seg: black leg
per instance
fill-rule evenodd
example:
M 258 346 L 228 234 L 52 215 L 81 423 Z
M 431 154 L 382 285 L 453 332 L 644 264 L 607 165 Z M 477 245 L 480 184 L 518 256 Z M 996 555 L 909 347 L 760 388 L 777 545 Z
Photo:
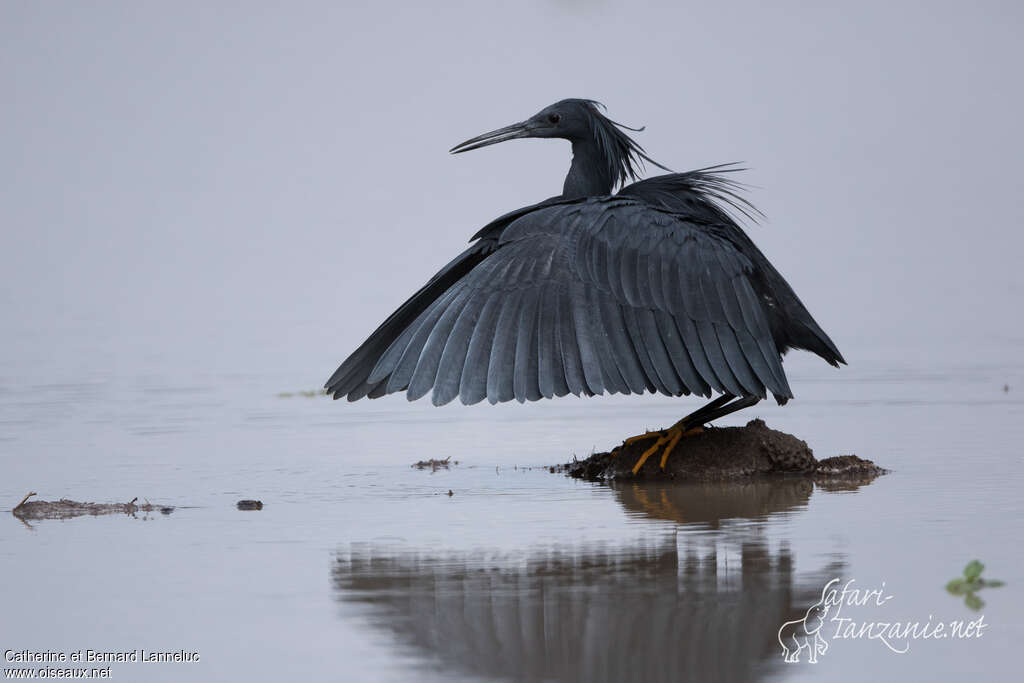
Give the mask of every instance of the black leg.
M 685 423 L 698 426 L 704 423 L 703 416 L 716 410 L 736 398 L 734 395 L 725 393 L 684 417 L 676 424 L 681 426 Z
M 759 402 L 760 398 L 756 396 L 751 396 L 738 398 L 730 394 L 726 394 L 712 401 L 703 407 L 681 419 L 674 427 L 685 430 L 698 427 L 737 411 L 750 407 Z

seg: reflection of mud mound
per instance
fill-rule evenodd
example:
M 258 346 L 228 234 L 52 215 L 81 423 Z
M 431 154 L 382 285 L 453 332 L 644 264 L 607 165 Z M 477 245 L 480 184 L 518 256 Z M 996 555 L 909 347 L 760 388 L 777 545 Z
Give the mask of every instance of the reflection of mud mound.
M 807 505 L 815 485 L 807 478 L 775 478 L 722 483 L 696 482 L 671 483 L 663 482 L 619 482 L 611 485 L 618 500 L 628 512 L 651 518 L 684 523 L 704 523 L 716 528 L 721 520 L 733 518 L 759 519 Z
M 816 486 L 827 491 L 854 490 L 871 482 L 878 475 L 816 476 L 812 478 L 800 476 L 763 477 L 736 481 L 713 482 L 618 481 L 610 484 L 618 500 L 628 512 L 650 518 L 676 522 L 681 524 L 704 523 L 716 529 L 722 520 L 740 518 L 753 520 L 764 519 L 772 515 L 802 508 L 807 505 Z
M 801 617 L 820 592 L 824 575 L 809 576 L 796 587 L 792 559 L 785 548 L 773 555 L 760 540 L 741 544 L 739 561 L 719 563 L 714 549 L 703 557 L 669 542 L 620 550 L 536 551 L 526 559 L 480 561 L 478 553 L 443 557 L 377 548 L 340 551 L 332 568 L 332 580 L 341 601 L 363 605 L 373 626 L 393 633 L 413 653 L 443 672 L 507 680 L 599 681 L 744 681 L 760 679 L 766 666 L 781 664 L 776 636 L 782 623 Z
M 731 481 L 779 474 L 800 475 L 818 480 L 851 477 L 872 478 L 886 472 L 869 461 L 853 456 L 843 456 L 818 462 L 805 442 L 789 434 L 768 428 L 762 420 L 756 418 L 743 427 L 709 427 L 702 433 L 682 438 L 668 459 L 665 471 L 660 470 L 658 455 L 651 457 L 636 476 L 642 477 L 696 481 Z M 611 453 L 598 453 L 584 460 L 567 464 L 563 468 L 570 476 L 587 479 L 610 479 L 633 478 L 632 469 L 644 451 L 654 443 L 653 438 L 623 446 Z

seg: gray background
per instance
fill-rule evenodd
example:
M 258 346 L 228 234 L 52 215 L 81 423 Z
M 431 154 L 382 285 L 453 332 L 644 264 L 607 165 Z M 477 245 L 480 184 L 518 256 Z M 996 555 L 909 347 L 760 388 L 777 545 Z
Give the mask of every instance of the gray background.
M 942 356 L 983 352 L 987 344 L 1024 343 L 1019 311 L 1021 231 L 1021 6 L 1016 3 L 851 3 L 831 8 L 802 3 L 634 3 L 546 2 L 441 4 L 7 2 L 0 4 L 0 225 L 0 351 L 18 376 L 61 383 L 83 375 L 116 373 L 141 365 L 155 372 L 279 372 L 287 388 L 316 387 L 364 336 L 494 216 L 559 192 L 570 154 L 563 141 L 519 141 L 454 158 L 445 153 L 457 141 L 523 118 L 565 96 L 591 97 L 605 102 L 613 119 L 648 128 L 637 137 L 655 159 L 678 170 L 745 160 L 752 199 L 769 217 L 749 231 L 853 363 L 896 345 L 916 355 L 943 346 Z

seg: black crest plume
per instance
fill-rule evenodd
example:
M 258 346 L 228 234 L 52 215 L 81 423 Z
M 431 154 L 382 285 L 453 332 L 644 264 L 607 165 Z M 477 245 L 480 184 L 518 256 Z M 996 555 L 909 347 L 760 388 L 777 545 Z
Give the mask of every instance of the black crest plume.
M 644 131 L 644 128 L 633 128 L 614 121 L 604 115 L 605 106 L 596 100 L 582 99 L 576 100 L 589 110 L 588 122 L 595 141 L 609 164 L 608 173 L 617 185 L 623 185 L 630 181 L 638 179 L 646 162 L 671 173 L 671 170 L 650 158 L 641 145 L 626 134 L 625 130 L 636 132 Z

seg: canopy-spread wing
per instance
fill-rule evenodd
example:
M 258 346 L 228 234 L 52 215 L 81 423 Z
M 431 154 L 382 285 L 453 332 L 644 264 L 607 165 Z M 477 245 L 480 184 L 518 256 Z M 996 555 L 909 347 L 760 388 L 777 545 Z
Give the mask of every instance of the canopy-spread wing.
M 516 218 L 503 230 L 496 247 L 422 310 L 375 359 L 363 358 L 372 368 L 356 386 L 328 383 L 329 392 L 354 398 L 404 391 L 412 401 L 433 390 L 432 401 L 439 406 L 459 396 L 463 403 L 521 401 L 573 394 L 660 392 L 669 395 L 710 395 L 712 391 L 764 398 L 769 391 L 782 403 L 792 396 L 761 298 L 755 293 L 752 261 L 731 241 L 725 226 L 660 209 L 643 201 L 619 196 L 546 206 Z

